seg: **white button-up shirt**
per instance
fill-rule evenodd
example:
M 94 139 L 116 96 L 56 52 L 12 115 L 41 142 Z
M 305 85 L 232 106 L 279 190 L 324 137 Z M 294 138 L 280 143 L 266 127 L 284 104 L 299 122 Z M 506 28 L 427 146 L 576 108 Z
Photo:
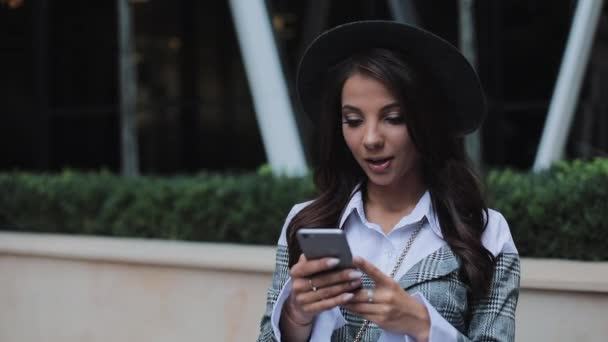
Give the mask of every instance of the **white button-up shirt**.
M 386 274 L 390 274 L 402 250 L 418 223 L 426 217 L 427 220 L 394 278 L 399 279 L 413 266 L 424 258 L 447 244 L 443 239 L 438 219 L 428 192 L 423 195 L 413 210 L 399 221 L 388 234 L 384 233 L 380 226 L 367 220 L 365 213 L 361 191 L 357 191 L 352 197 L 342 215 L 340 225 L 344 230 L 353 255 L 361 256 L 372 263 Z M 482 236 L 483 245 L 495 256 L 501 253 L 517 253 L 506 221 L 501 214 L 493 210 L 489 210 L 488 225 Z M 431 320 L 429 341 L 457 341 L 458 330 L 441 316 L 422 294 L 415 293 L 411 295 L 427 308 Z M 314 320 L 311 341 L 329 341 L 334 330 L 342 327 L 346 322 L 338 307 L 318 314 Z M 281 336 L 279 328 L 280 317 L 284 303 L 291 293 L 291 278 L 288 278 L 277 299 L 271 315 L 271 322 L 275 338 L 280 342 Z M 277 244 L 287 246 L 286 229 L 290 219 L 310 202 L 297 204 L 289 214 Z M 410 337 L 383 331 L 379 341 L 414 341 Z

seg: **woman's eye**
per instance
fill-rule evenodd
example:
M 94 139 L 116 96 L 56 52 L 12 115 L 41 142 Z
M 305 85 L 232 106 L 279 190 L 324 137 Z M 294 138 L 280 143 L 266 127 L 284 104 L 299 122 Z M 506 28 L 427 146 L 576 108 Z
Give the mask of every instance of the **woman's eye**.
M 385 120 L 391 124 L 401 124 L 405 122 L 405 120 L 403 116 L 399 115 L 400 116 L 390 116 L 385 119 Z
M 362 120 L 360 119 L 345 119 L 347 118 L 343 119 L 343 124 L 345 124 L 349 126 L 350 127 L 355 127 L 359 126 L 362 122 Z

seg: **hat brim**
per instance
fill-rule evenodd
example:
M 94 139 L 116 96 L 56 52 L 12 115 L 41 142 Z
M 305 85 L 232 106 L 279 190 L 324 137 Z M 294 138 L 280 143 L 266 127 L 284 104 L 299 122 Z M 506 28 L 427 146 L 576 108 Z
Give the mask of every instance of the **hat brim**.
M 465 57 L 452 45 L 438 36 L 413 26 L 391 21 L 360 21 L 341 25 L 325 32 L 315 39 L 306 50 L 300 62 L 296 78 L 297 91 L 302 108 L 313 122 L 317 122 L 320 114 L 321 102 L 327 70 L 349 56 L 359 51 L 372 48 L 385 48 L 399 51 L 416 60 L 417 63 L 423 63 L 448 102 L 449 112 L 446 118 L 454 134 L 463 135 L 473 132 L 480 126 L 486 115 L 485 97 L 477 74 Z

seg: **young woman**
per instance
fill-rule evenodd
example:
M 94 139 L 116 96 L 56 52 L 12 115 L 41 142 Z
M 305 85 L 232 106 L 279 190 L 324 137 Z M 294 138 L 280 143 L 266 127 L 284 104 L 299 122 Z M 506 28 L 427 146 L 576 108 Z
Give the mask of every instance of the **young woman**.
M 289 214 L 278 242 L 276 268 L 268 295 L 267 309 L 261 324 L 260 341 L 513 341 L 515 332 L 515 313 L 519 284 L 519 258 L 506 222 L 501 214 L 486 207 L 478 182 L 467 160 L 462 137 L 479 127 L 485 114 L 484 96 L 477 76 L 464 57 L 449 43 L 425 31 L 399 23 L 383 21 L 362 21 L 339 26 L 319 36 L 306 51 L 298 71 L 297 90 L 303 108 L 316 125 L 320 150 L 314 176 L 319 196 L 312 201 L 296 205 Z M 303 255 L 295 237 L 298 228 L 337 227 L 344 230 L 353 254 L 356 269 L 336 270 L 337 258 L 309 260 Z

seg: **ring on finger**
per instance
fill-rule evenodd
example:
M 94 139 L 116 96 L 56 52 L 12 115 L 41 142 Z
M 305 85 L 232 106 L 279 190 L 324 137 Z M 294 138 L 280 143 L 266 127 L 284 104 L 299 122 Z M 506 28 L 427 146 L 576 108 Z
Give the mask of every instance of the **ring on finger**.
M 374 290 L 372 289 L 367 289 L 367 300 L 369 303 L 373 303 L 374 299 Z
M 309 278 L 308 280 L 311 288 L 313 292 L 315 292 L 319 289 L 313 284 L 312 278 Z

